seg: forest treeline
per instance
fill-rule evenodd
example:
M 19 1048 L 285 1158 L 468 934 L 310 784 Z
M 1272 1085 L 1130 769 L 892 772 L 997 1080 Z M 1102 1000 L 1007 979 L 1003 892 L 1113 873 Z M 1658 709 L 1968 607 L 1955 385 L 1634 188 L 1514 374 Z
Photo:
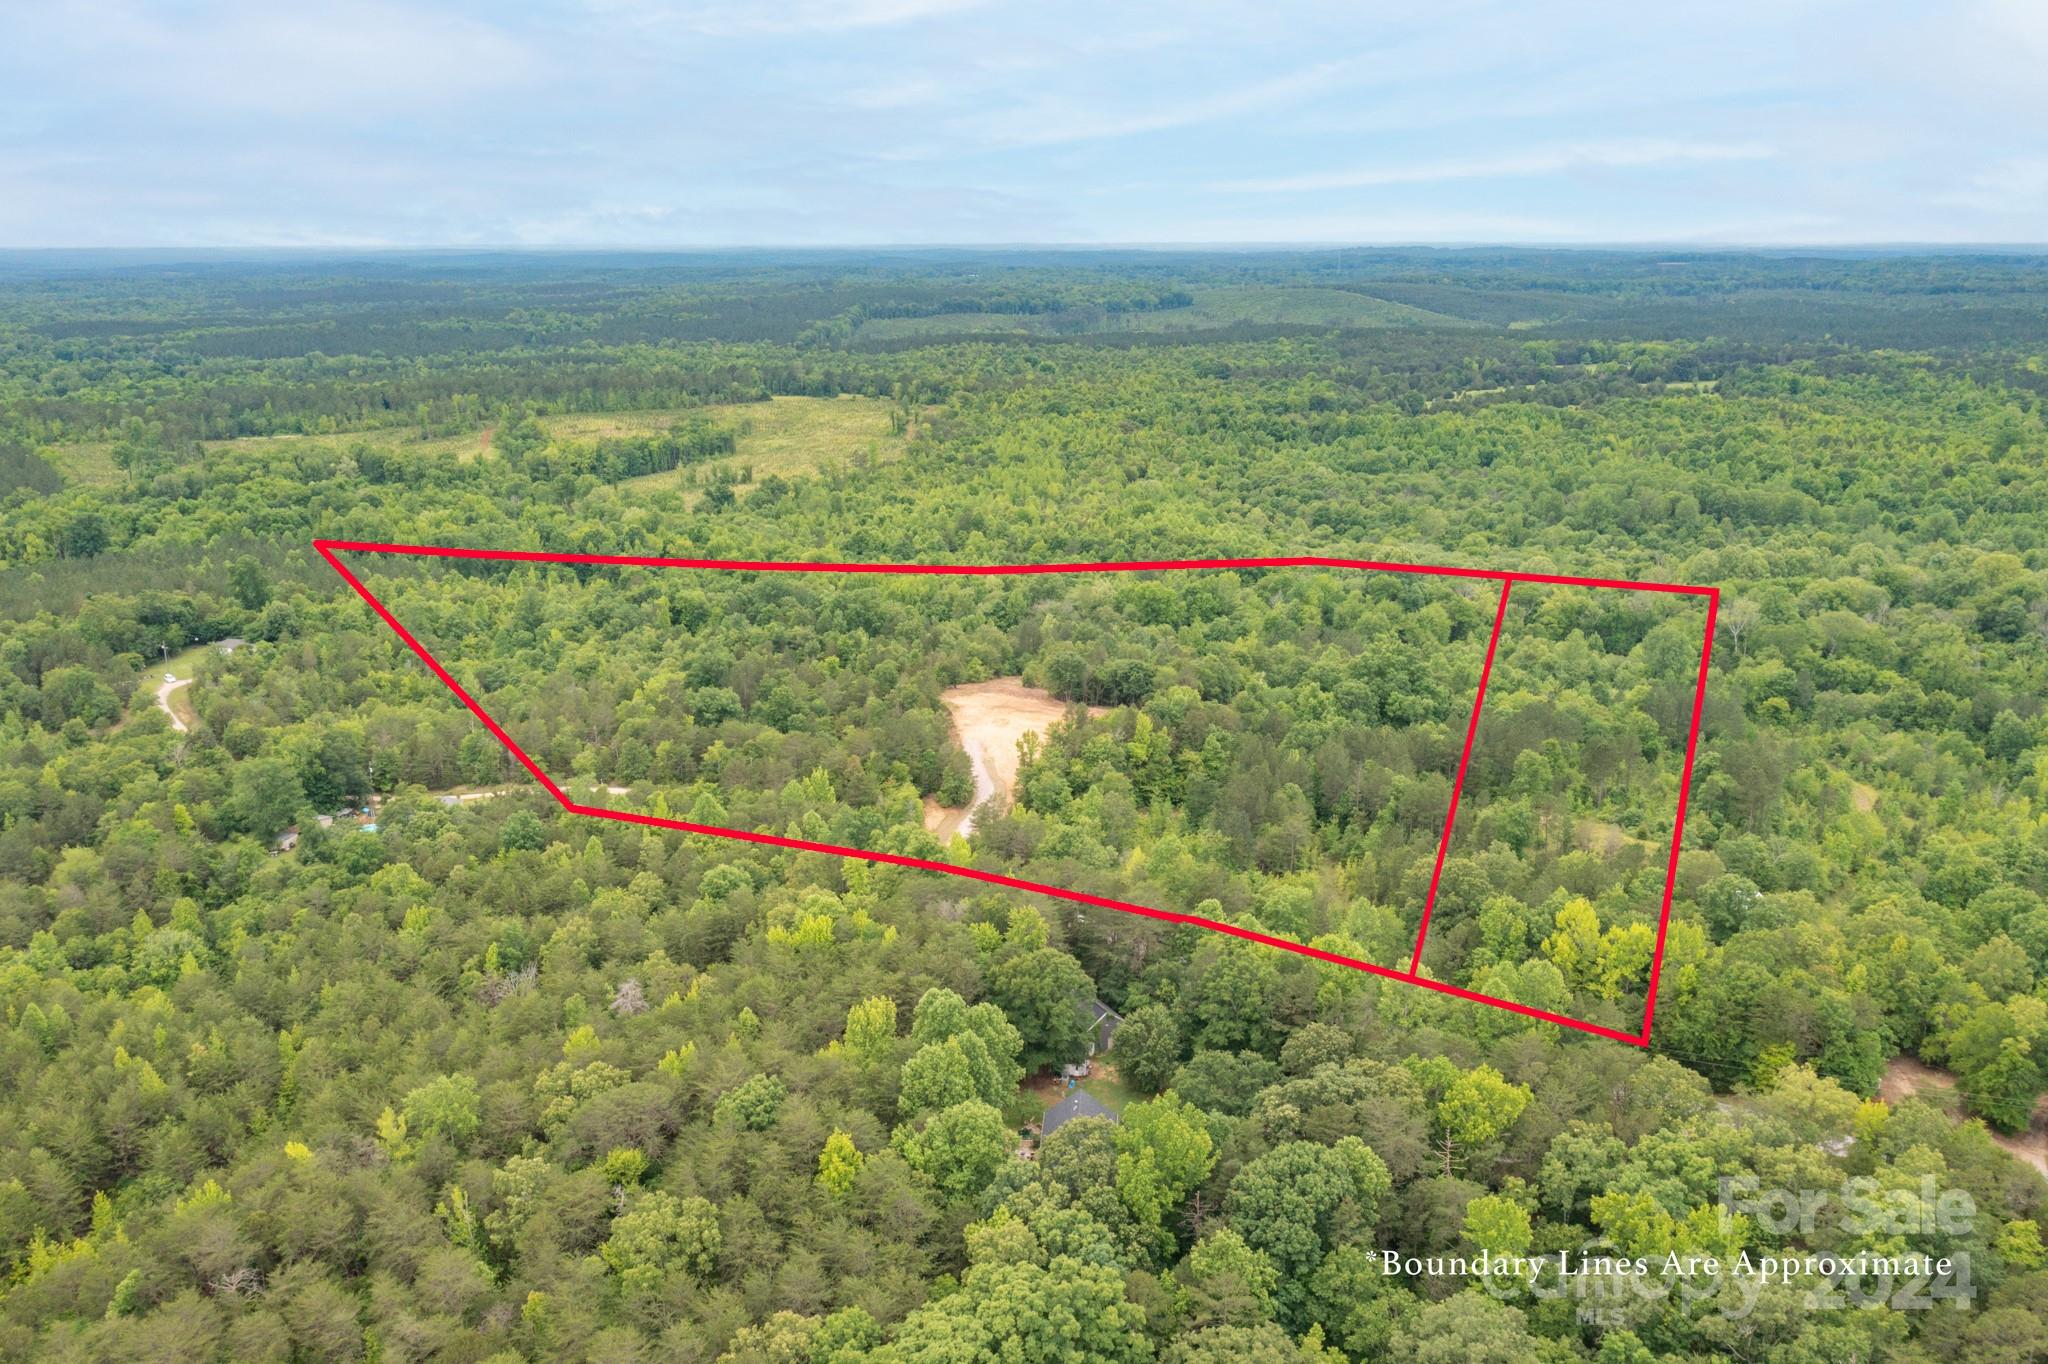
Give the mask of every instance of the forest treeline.
M 2035 345 L 1951 336 L 1957 306 L 2033 310 L 2036 261 L 1693 261 L 1689 283 L 1644 258 L 1331 256 L 1014 265 L 974 282 L 955 263 L 704 263 L 692 268 L 491 263 L 438 273 L 236 270 L 6 282 L 0 592 L 0 1358 L 309 1360 L 1144 1361 L 2028 1359 L 2048 1353 L 2047 1182 L 1993 1140 L 2027 1129 L 2048 1075 L 2048 470 Z M 309 548 L 314 538 L 702 558 L 1005 563 L 1309 554 L 1717 585 L 1723 592 L 1651 1047 L 1646 1051 L 1203 931 L 909 871 L 566 815 Z M 1494 584 L 1334 569 L 894 579 L 355 557 L 350 565 L 557 780 L 659 815 L 961 862 L 1243 926 L 1406 968 L 1498 596 Z M 1422 965 L 1436 979 L 1627 1030 L 1640 1023 L 1705 622 L 1700 599 L 1519 584 L 1511 596 Z M 1585 299 L 1586 337 L 1480 329 L 1215 335 L 1128 346 L 1050 340 L 864 348 L 796 335 L 855 306 L 1157 298 L 1188 285 L 1331 282 L 1515 314 L 1537 292 Z M 1920 1251 L 1962 1259 L 1968 1308 L 1807 1310 L 1812 1276 L 1698 1302 L 1644 1292 L 1591 1302 L 1445 1273 L 1386 1272 L 1381 1258 L 1579 1252 L 1639 1256 Z M 925 413 L 899 459 L 716 486 L 631 480 L 731 458 L 736 427 L 707 404 L 793 393 L 878 395 Z M 753 298 L 777 334 L 577 341 L 574 355 L 491 339 L 415 358 L 344 349 L 442 316 L 599 305 L 620 295 L 717 318 Z M 1014 803 L 942 846 L 923 817 L 973 790 L 939 693 L 1010 675 L 1074 705 L 1024 756 Z M 1098 1001 L 1119 1011 L 1110 1118 L 1072 1119 L 1019 1159 L 1053 1070 L 1088 1054 Z M 179 349 L 198 332 L 326 329 L 334 348 L 258 357 Z M 1727 1178 L 1830 1196 L 1817 1222 L 1722 1213 Z M 1807 342 L 1799 292 L 1852 299 L 1887 343 Z M 1707 339 L 1654 321 L 1705 296 L 1785 317 Z M 549 413 L 660 407 L 644 435 L 550 436 Z M 1954 1074 L 1960 1108 L 1879 1093 L 1900 1058 Z M 153 694 L 169 657 L 191 658 L 191 732 L 175 732 Z M 1900 1211 L 1882 1226 L 1838 1215 L 1851 1191 Z M 475 438 L 417 449 L 424 428 Z

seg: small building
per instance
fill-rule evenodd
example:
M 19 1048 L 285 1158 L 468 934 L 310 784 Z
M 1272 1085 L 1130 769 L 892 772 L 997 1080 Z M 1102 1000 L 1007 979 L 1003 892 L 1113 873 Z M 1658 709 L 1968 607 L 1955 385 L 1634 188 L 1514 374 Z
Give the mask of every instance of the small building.
M 231 655 L 238 649 L 245 646 L 248 641 L 238 637 L 228 637 L 217 642 L 217 647 L 223 655 Z

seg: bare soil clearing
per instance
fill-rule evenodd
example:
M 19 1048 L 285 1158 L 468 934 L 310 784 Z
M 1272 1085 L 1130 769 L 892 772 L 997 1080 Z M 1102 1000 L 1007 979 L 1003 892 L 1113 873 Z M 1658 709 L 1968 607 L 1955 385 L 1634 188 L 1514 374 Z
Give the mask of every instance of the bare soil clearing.
M 1945 1105 L 1953 1105 L 1957 1080 L 1954 1074 L 1928 1065 L 1914 1058 L 1900 1055 L 1891 1061 L 1881 1082 L 1879 1097 L 1888 1104 L 1896 1104 L 1918 1093 L 1930 1093 Z M 2013 1136 L 1990 1129 L 1992 1141 L 2048 1177 L 2048 1097 L 2036 1106 L 2028 1131 Z
M 925 826 L 943 842 L 955 835 L 972 836 L 975 810 L 993 798 L 1006 805 L 1012 799 L 1020 764 L 1018 745 L 1026 734 L 1042 733 L 1067 714 L 1068 704 L 1039 689 L 1025 686 L 1019 678 L 1001 678 L 949 688 L 940 695 L 953 720 L 956 737 L 970 759 L 975 787 L 967 809 L 957 810 L 926 801 Z M 1108 713 L 1105 707 L 1087 707 L 1091 717 Z
M 1880 1085 L 1879 1097 L 1888 1104 L 1895 1104 L 1920 1092 L 1932 1089 L 1951 1091 L 1955 1088 L 1956 1078 L 1953 1074 L 1927 1065 L 1913 1057 L 1901 1055 L 1890 1061 Z

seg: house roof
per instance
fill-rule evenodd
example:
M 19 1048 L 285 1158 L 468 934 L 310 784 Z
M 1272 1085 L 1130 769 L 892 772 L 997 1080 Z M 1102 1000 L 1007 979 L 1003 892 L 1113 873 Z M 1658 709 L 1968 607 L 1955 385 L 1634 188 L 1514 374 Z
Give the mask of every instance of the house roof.
M 1041 1137 L 1050 1136 L 1059 1126 L 1072 1119 L 1084 1117 L 1101 1117 L 1116 1121 L 1117 1116 L 1086 1091 L 1077 1087 L 1045 1113 L 1041 1126 Z
M 1115 1034 L 1122 1021 L 1121 1015 L 1097 999 L 1092 1006 L 1096 1027 L 1093 1050 L 1097 1052 L 1107 1052 L 1111 1048 Z

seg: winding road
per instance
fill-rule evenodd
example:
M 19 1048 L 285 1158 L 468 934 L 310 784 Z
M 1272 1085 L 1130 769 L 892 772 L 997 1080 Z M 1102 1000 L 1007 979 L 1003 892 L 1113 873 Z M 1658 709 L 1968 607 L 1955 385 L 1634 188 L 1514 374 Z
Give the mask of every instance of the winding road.
M 189 727 L 170 704 L 170 696 L 175 690 L 191 685 L 192 678 L 165 680 L 157 688 L 155 694 L 156 705 L 167 715 L 174 730 L 181 733 L 189 733 Z

